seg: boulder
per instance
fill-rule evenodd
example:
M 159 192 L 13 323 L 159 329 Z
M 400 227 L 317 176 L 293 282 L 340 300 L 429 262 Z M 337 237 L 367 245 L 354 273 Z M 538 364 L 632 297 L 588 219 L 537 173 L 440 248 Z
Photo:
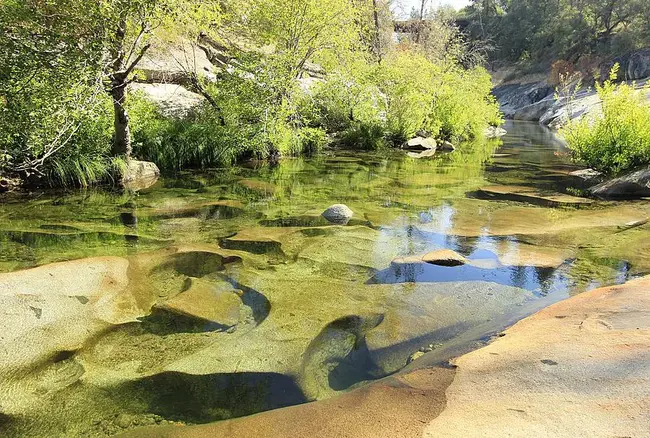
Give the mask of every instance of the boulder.
M 349 222 L 352 217 L 354 213 L 350 208 L 343 204 L 335 204 L 326 209 L 322 214 L 323 217 L 331 223 L 339 225 L 345 225 Z
M 146 189 L 156 183 L 160 175 L 160 171 L 156 164 L 150 162 L 134 160 L 129 160 L 122 176 L 122 184 L 125 189 L 135 191 Z
M 626 71 L 627 79 L 630 80 L 636 80 L 643 79 L 650 76 L 650 49 L 646 49 L 633 53 L 628 60 Z
M 518 83 L 502 85 L 493 89 L 493 94 L 500 104 L 500 108 L 505 117 L 509 119 L 513 118 L 516 111 L 521 108 L 534 104 L 548 97 L 553 95 L 554 90 L 544 81 L 539 82 L 525 83 L 524 84 Z
M 162 115 L 176 119 L 183 119 L 191 115 L 205 100 L 201 95 L 195 93 L 180 85 L 173 83 L 132 83 L 129 88 L 133 91 L 142 93 L 159 108 Z
M 601 64 L 600 69 L 600 79 L 604 80 L 608 78 L 612 67 L 616 64 L 620 65 L 617 81 L 629 81 L 643 79 L 650 76 L 650 48 L 645 49 L 619 56 L 612 59 Z
M 485 129 L 484 134 L 487 139 L 498 138 L 506 135 L 507 131 L 504 129 L 500 127 L 489 126 L 489 127 Z
M 513 115 L 513 120 L 530 121 L 539 121 L 545 114 L 549 110 L 554 106 L 555 100 L 552 98 L 548 98 L 543 100 L 523 107 L 516 110 Z
M 459 266 L 464 265 L 467 261 L 463 256 L 451 250 L 447 249 L 443 249 L 430 252 L 422 256 L 422 260 L 427 263 L 440 266 Z
M 646 167 L 632 172 L 620 177 L 609 180 L 599 184 L 589 189 L 590 193 L 597 197 L 605 199 L 628 199 L 635 198 L 650 197 L 650 167 Z
M 437 146 L 436 140 L 430 137 L 425 138 L 423 137 L 415 137 L 407 142 L 403 147 L 403 149 L 415 151 L 436 150 Z
M 455 151 L 456 148 L 451 142 L 447 141 L 443 141 L 438 145 L 438 149 L 442 151 L 448 152 L 452 152 Z

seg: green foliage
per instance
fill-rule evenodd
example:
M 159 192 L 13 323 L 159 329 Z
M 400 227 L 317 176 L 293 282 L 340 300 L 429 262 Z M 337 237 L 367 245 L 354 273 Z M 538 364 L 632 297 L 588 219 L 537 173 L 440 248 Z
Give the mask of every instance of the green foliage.
M 110 121 L 107 117 L 107 103 L 102 86 L 94 72 L 101 55 L 94 37 L 101 31 L 90 18 L 95 17 L 97 11 L 87 2 L 73 0 L 57 6 L 50 2 L 22 1 L 9 1 L 0 3 L 0 52 L 0 154 L 3 158 L 0 162 L 0 173 L 20 172 L 27 176 L 49 177 L 55 166 L 52 160 L 79 156 L 86 160 L 101 161 L 110 137 Z
M 347 0 L 246 0 L 242 1 L 130 0 L 49 2 L 8 0 L 0 5 L 0 47 L 0 172 L 42 176 L 53 184 L 83 186 L 107 180 L 118 164 L 110 155 L 128 156 L 132 145 L 135 157 L 150 160 L 169 171 L 230 165 L 242 159 L 319 153 L 332 137 L 351 148 L 377 149 L 389 143 L 399 144 L 423 130 L 435 136 L 459 140 L 473 138 L 489 123 L 498 123 L 498 110 L 489 96 L 488 74 L 481 68 L 464 69 L 457 31 L 446 18 L 431 32 L 448 34 L 443 45 L 417 44 L 402 46 L 397 50 L 385 38 L 392 25 L 387 2 L 351 2 Z M 142 95 L 130 96 L 127 86 L 151 44 L 159 51 L 168 43 L 185 54 L 186 62 L 179 61 L 183 84 L 206 97 L 204 104 L 182 120 L 166 117 Z M 192 50 L 204 49 L 210 56 L 210 41 L 217 41 L 219 57 L 207 56 L 219 67 L 210 72 L 210 80 L 189 61 Z M 447 54 L 440 53 L 447 44 L 450 48 Z M 316 70 L 316 78 L 305 77 Z
M 469 32 L 474 38 L 486 41 L 493 41 L 498 49 L 494 57 L 511 61 L 519 61 L 529 64 L 537 62 L 545 67 L 557 59 L 565 59 L 574 60 L 583 55 L 615 56 L 647 46 L 650 39 L 650 14 L 644 0 L 587 0 L 583 1 L 559 0 L 513 0 L 509 1 L 487 0 L 474 0 L 470 6 L 464 10 L 464 18 L 469 20 Z
M 490 94 L 491 84 L 489 74 L 482 68 L 478 67 L 468 70 L 449 62 L 435 63 L 413 50 L 401 50 L 387 56 L 381 64 L 369 65 L 345 65 L 342 69 L 344 73 L 334 74 L 318 86 L 314 94 L 314 100 L 321 125 L 329 131 L 344 131 L 341 142 L 348 147 L 375 149 L 386 141 L 398 145 L 413 137 L 421 130 L 433 136 L 454 140 L 466 140 L 479 136 L 489 124 L 497 125 L 501 123 L 501 117 L 496 103 Z
M 597 84 L 597 92 L 602 101 L 603 117 L 596 120 L 590 120 L 586 118 L 570 122 L 562 131 L 575 159 L 607 174 L 614 174 L 650 163 L 650 105 L 644 99 L 643 94 L 629 85 L 625 84 L 615 85 L 610 79 L 601 86 Z

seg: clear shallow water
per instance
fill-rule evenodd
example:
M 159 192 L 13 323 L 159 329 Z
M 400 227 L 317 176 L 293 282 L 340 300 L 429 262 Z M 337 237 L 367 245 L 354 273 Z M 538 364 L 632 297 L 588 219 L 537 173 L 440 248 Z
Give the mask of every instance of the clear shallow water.
M 539 206 L 532 203 L 480 198 L 481 187 L 526 185 L 544 192 L 576 192 L 583 184 L 568 175 L 573 169 L 560 142 L 537 125 L 519 123 L 506 126 L 510 133 L 502 140 L 460 147 L 456 152 L 421 160 L 407 158 L 399 151 L 373 154 L 334 152 L 312 159 L 286 159 L 277 166 L 254 165 L 228 170 L 182 173 L 134 196 L 91 191 L 4 198 L 0 208 L 0 272 L 16 272 L 0 279 L 4 337 L 0 341 L 0 431 L 11 436 L 108 436 L 140 425 L 215 421 L 330 396 L 400 370 L 419 348 L 435 350 L 430 356 L 442 361 L 546 305 L 600 285 L 619 283 L 650 270 L 650 227 L 629 225 L 650 217 L 650 203 L 598 203 L 580 208 Z M 452 249 L 471 260 L 463 267 L 443 267 L 420 263 L 392 263 L 396 258 L 421 255 L 436 249 Z M 330 226 L 319 215 L 333 203 L 346 203 L 356 214 L 348 226 Z M 50 263 L 109 256 L 117 258 L 83 260 L 62 265 L 63 274 L 48 265 L 29 277 L 20 270 Z

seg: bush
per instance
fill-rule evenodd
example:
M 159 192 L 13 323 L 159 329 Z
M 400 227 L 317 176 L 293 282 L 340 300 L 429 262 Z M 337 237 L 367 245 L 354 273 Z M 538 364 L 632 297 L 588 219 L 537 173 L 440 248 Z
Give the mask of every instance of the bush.
M 348 127 L 349 128 L 341 135 L 341 144 L 346 147 L 353 149 L 366 150 L 378 150 L 386 145 L 385 134 L 385 130 L 383 126 L 376 124 L 372 124 L 357 122 Z
M 603 116 L 595 120 L 584 118 L 570 122 L 561 132 L 565 138 L 575 160 L 608 174 L 616 174 L 643 165 L 650 163 L 650 104 L 645 101 L 641 92 L 626 84 L 615 85 L 610 78 L 601 86 L 596 84 L 598 94 L 602 101 Z M 615 77 L 617 67 L 612 71 Z
M 421 130 L 433 136 L 456 141 L 468 140 L 479 136 L 488 125 L 500 125 L 502 121 L 498 106 L 491 94 L 491 80 L 486 70 L 478 67 L 467 70 L 452 62 L 433 63 L 425 57 L 412 50 L 401 50 L 386 57 L 381 65 L 361 65 L 343 66 L 345 73 L 334 74 L 319 86 L 314 94 L 314 105 L 317 110 L 316 121 L 329 132 L 344 132 L 341 138 L 343 146 L 365 149 L 377 149 L 388 142 L 398 145 L 413 137 Z
M 306 127 L 308 128 L 301 128 L 299 132 L 300 147 L 299 154 L 314 155 L 322 151 L 323 148 L 327 142 L 327 134 L 323 129 Z

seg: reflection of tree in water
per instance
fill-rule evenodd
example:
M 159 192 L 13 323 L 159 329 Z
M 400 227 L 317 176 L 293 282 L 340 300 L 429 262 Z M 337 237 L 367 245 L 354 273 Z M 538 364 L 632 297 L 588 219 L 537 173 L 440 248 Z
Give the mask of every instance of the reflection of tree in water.
M 523 289 L 527 289 L 528 271 L 528 266 L 512 266 L 510 269 L 510 274 L 512 285 Z
M 551 290 L 551 288 L 554 282 L 554 275 L 556 270 L 552 268 L 543 268 L 539 267 L 534 269 L 534 272 L 542 295 L 547 295 Z

